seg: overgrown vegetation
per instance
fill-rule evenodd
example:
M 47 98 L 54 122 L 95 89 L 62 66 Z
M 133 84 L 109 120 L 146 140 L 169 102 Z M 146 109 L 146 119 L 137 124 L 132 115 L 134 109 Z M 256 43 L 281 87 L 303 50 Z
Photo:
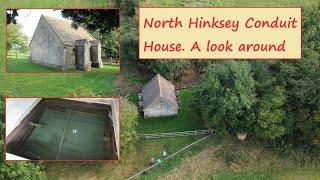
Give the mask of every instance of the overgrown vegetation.
M 121 153 L 122 155 L 126 155 L 133 150 L 135 146 L 134 146 L 138 139 L 137 131 L 138 119 L 138 110 L 136 105 L 123 98 L 121 98 L 121 108 L 120 117 L 121 117 L 120 124 L 120 131 L 121 131 L 120 135 L 121 149 Z
M 308 147 L 312 150 L 319 150 L 320 146 L 320 45 L 318 41 L 320 32 L 320 24 L 318 23 L 320 19 L 320 2 L 315 6 L 311 6 L 304 11 L 303 32 L 303 56 L 301 61 L 289 62 L 284 61 L 280 62 L 218 62 L 208 67 L 203 79 L 202 83 L 199 84 L 190 104 L 201 117 L 203 119 L 209 122 L 208 126 L 215 126 L 216 128 L 226 130 L 231 133 L 246 130 L 250 132 L 252 136 L 257 136 L 269 142 L 291 144 Z

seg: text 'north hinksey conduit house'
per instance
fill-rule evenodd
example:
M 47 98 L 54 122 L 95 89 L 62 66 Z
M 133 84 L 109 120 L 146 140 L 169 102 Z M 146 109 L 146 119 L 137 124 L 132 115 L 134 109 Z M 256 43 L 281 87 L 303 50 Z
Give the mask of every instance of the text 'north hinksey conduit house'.
M 42 15 L 40 19 L 30 43 L 30 57 L 33 62 L 46 66 L 56 68 L 63 70 L 70 70 L 77 69 L 86 71 L 91 69 L 91 67 L 95 67 L 100 68 L 104 66 L 101 59 L 101 45 L 100 41 L 95 39 L 92 35 L 83 28 L 79 26 L 77 29 L 73 28 L 70 22 Z

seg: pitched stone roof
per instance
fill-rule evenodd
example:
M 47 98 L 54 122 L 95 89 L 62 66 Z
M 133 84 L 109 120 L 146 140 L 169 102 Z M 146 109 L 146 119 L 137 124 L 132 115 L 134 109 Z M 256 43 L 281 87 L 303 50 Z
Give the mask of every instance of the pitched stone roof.
M 65 45 L 67 45 L 74 44 L 76 40 L 83 39 L 87 39 L 90 41 L 95 39 L 92 35 L 83 28 L 79 26 L 77 29 L 76 29 L 72 27 L 70 22 L 64 20 L 58 19 L 51 17 L 42 15 L 41 19 L 42 18 L 44 18 L 46 22 L 50 23 L 49 24 L 53 29 L 62 43 Z
M 159 74 L 158 74 L 150 80 L 142 89 L 143 105 L 144 110 L 146 108 L 151 104 L 159 97 L 161 97 L 163 98 L 173 106 L 178 108 L 178 105 L 176 99 L 175 88 L 173 84 L 164 78 Z

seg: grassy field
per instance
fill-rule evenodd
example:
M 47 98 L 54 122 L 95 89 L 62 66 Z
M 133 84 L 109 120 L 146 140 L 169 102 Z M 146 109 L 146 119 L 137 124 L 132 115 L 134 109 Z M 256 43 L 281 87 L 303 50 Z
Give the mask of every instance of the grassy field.
M 130 156 L 125 157 L 118 163 L 54 163 L 50 163 L 46 164 L 46 170 L 48 178 L 53 180 L 56 179 L 125 179 L 130 176 L 140 171 L 148 166 L 149 161 L 151 157 L 157 158 L 161 158 L 161 152 L 165 149 L 168 153 L 172 153 L 193 142 L 201 137 L 183 137 L 181 138 L 177 138 L 163 139 L 148 141 L 141 141 L 137 143 L 136 147 L 136 151 L 131 153 Z M 146 176 L 143 176 L 143 178 L 150 179 L 154 179 L 158 176 L 162 176 L 164 173 L 168 172 L 178 165 L 182 162 L 182 156 L 177 156 L 177 158 L 172 161 L 168 161 L 168 163 L 165 163 L 163 167 L 154 169 L 152 173 Z M 189 155 L 193 154 L 203 148 L 199 147 L 194 149 L 191 151 L 187 151 L 185 155 Z
M 189 108 L 188 103 L 190 97 L 193 91 L 192 89 L 184 89 L 179 91 L 179 94 L 181 102 L 180 108 L 181 108 L 178 115 L 173 117 L 155 118 L 151 118 L 147 119 L 141 118 L 139 120 L 138 128 L 138 132 L 143 133 L 150 133 L 165 132 L 182 131 L 193 130 L 204 129 L 200 120 L 195 114 L 192 110 L 193 109 Z
M 114 80 L 116 79 L 116 75 L 92 74 L 54 74 L 20 75 L 11 74 L 0 77 L 0 93 L 12 96 L 34 96 L 38 97 L 45 96 L 45 97 L 52 96 L 56 97 L 59 96 L 68 96 L 74 92 L 76 88 L 80 87 L 84 89 L 92 92 L 98 96 L 106 96 L 117 95 L 117 88 L 114 84 Z
M 184 158 L 181 164 L 165 175 L 162 179 L 242 179 L 304 179 L 318 179 L 320 176 L 320 164 L 314 160 L 305 160 L 304 158 L 307 154 L 299 153 L 293 151 L 290 153 L 280 154 L 254 139 L 247 139 L 246 141 L 242 142 L 231 136 L 223 137 L 224 138 L 214 137 L 206 144 L 207 147 L 203 150 L 195 155 Z
M 84 73 L 85 71 L 76 70 L 72 70 L 64 71 L 57 69 L 46 67 L 32 62 L 28 59 L 19 58 L 17 59 L 8 59 L 7 61 L 8 63 L 7 68 L 8 66 L 7 72 L 14 73 L 26 73 L 45 72 L 75 72 Z M 120 71 L 120 67 L 118 66 L 106 65 L 105 64 L 103 68 L 93 68 L 89 71 L 87 72 L 92 72 L 115 73 L 119 73 Z

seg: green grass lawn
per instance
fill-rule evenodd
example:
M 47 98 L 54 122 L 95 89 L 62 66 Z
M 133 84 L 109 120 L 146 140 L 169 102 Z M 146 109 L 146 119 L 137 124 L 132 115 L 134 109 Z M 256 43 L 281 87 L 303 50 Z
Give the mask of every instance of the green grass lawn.
M 38 72 L 36 73 L 43 72 L 78 72 L 83 73 L 86 71 L 77 70 L 73 70 L 63 71 L 58 69 L 52 68 L 47 67 L 39 64 L 34 63 L 28 59 L 23 59 L 19 58 L 17 59 L 9 59 L 7 60 L 8 64 L 7 67 L 8 67 L 7 72 L 14 73 L 33 73 Z M 120 67 L 118 66 L 106 65 L 105 64 L 103 68 L 93 68 L 89 71 L 87 72 L 94 72 L 115 73 L 119 73 L 120 71 Z
M 203 124 L 200 119 L 192 110 L 188 105 L 188 102 L 191 95 L 192 95 L 193 89 L 184 89 L 179 91 L 179 96 L 181 101 L 179 114 L 176 116 L 171 117 L 155 118 L 151 118 L 145 119 L 142 117 L 139 118 L 138 128 L 138 132 L 141 133 L 153 133 L 166 132 L 181 131 L 194 130 L 203 129 L 205 128 L 201 125 Z
M 37 97 L 46 96 L 44 97 L 53 96 L 69 96 L 76 88 L 81 87 L 86 90 L 93 92 L 96 96 L 112 96 L 117 95 L 117 87 L 115 87 L 114 82 L 116 78 L 116 75 L 94 74 L 44 74 L 20 75 L 11 74 L 0 77 L 0 93 L 12 96 L 33 96 Z

